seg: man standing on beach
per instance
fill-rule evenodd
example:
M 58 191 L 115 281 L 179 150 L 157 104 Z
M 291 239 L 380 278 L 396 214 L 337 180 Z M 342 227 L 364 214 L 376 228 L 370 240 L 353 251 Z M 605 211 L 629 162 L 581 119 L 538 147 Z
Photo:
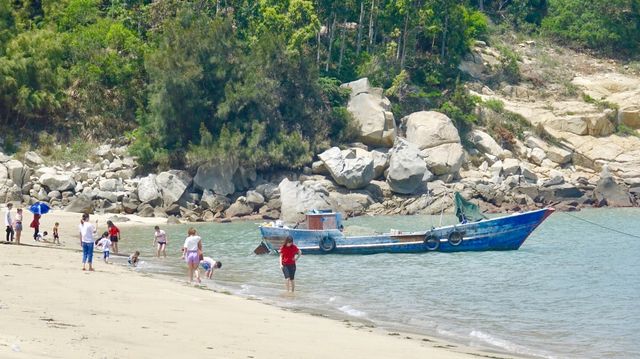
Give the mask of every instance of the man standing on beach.
M 83 271 L 86 270 L 86 263 L 89 262 L 89 271 L 94 271 L 92 264 L 94 245 L 94 235 L 97 230 L 95 226 L 89 222 L 89 214 L 84 213 L 82 217 L 79 227 L 80 235 L 80 244 L 82 248 L 83 252 Z
M 13 221 L 11 216 L 11 212 L 13 205 L 12 203 L 7 203 L 7 210 L 5 214 L 6 237 L 6 241 L 9 242 L 9 241 L 13 242 L 14 238 L 14 236 Z

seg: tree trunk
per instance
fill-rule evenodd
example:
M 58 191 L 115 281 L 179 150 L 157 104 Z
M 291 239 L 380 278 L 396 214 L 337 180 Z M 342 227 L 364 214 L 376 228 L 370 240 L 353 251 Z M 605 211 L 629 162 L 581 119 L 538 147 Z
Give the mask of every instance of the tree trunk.
M 409 13 L 407 12 L 405 16 L 405 22 L 403 35 L 402 46 L 402 52 L 400 64 L 400 68 L 403 69 L 404 67 L 405 60 L 406 56 L 406 47 L 408 36 L 408 27 Z
M 320 61 L 321 43 L 321 29 L 319 29 L 317 33 L 317 39 L 316 44 L 317 48 L 316 59 L 316 64 L 320 65 Z
M 374 36 L 374 32 L 373 21 L 375 6 L 375 0 L 372 0 L 371 7 L 369 22 L 369 31 L 368 35 L 369 39 L 369 43 L 367 49 L 368 52 L 370 52 L 373 45 Z
M 444 61 L 445 52 L 446 40 L 447 33 L 448 27 L 448 21 L 449 17 L 448 13 L 445 17 L 445 21 L 444 25 L 442 38 L 441 45 L 441 61 Z
M 331 60 L 332 52 L 333 39 L 335 30 L 336 20 L 336 14 L 334 14 L 329 36 L 329 42 L 327 59 L 325 67 L 325 72 L 328 72 L 329 70 Z
M 479 10 L 482 12 L 484 12 L 484 0 L 479 0 Z
M 361 50 L 361 44 L 362 28 L 362 24 L 364 16 L 364 0 L 361 0 L 360 7 L 360 13 L 358 25 L 357 42 L 356 56 L 358 56 Z
M 338 71 L 340 71 L 342 65 L 346 40 L 346 36 L 345 36 L 347 24 L 346 25 L 347 20 L 346 17 L 343 22 L 343 28 L 341 34 L 341 41 L 339 57 L 338 67 Z

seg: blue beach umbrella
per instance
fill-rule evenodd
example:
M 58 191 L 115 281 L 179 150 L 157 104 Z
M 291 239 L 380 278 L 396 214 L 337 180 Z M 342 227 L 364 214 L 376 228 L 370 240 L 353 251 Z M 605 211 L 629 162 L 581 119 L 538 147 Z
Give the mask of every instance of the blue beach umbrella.
M 50 208 L 47 204 L 40 202 L 38 202 L 29 207 L 29 211 L 35 214 L 43 215 L 49 212 Z

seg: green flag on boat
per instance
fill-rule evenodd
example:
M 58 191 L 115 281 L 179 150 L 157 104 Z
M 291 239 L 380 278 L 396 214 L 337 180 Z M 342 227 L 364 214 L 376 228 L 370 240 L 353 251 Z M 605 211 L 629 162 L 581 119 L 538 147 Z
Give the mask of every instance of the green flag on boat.
M 461 223 L 468 222 L 474 222 L 482 220 L 488 218 L 480 212 L 479 206 L 475 204 L 464 199 L 460 193 L 456 191 L 454 198 L 456 210 L 456 215 Z

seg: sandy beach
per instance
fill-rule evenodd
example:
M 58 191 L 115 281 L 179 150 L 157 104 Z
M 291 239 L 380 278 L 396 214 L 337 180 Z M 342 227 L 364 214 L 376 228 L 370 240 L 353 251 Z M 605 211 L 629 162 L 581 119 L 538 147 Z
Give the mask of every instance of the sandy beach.
M 108 265 L 96 259 L 96 272 L 83 272 L 75 230 L 79 214 L 57 212 L 43 217 L 43 228 L 48 228 L 56 221 L 61 222 L 63 246 L 52 248 L 33 246 L 33 240 L 27 231 L 22 242 L 30 245 L 0 245 L 1 290 L 0 309 L 0 358 L 167 358 L 184 356 L 234 358 L 316 358 L 339 357 L 368 358 L 470 358 L 486 355 L 475 350 L 420 336 L 390 333 L 353 322 L 349 323 L 301 313 L 292 312 L 251 300 L 215 292 L 159 276 L 151 276 L 116 264 Z M 159 223 L 157 219 L 132 218 L 125 226 Z

